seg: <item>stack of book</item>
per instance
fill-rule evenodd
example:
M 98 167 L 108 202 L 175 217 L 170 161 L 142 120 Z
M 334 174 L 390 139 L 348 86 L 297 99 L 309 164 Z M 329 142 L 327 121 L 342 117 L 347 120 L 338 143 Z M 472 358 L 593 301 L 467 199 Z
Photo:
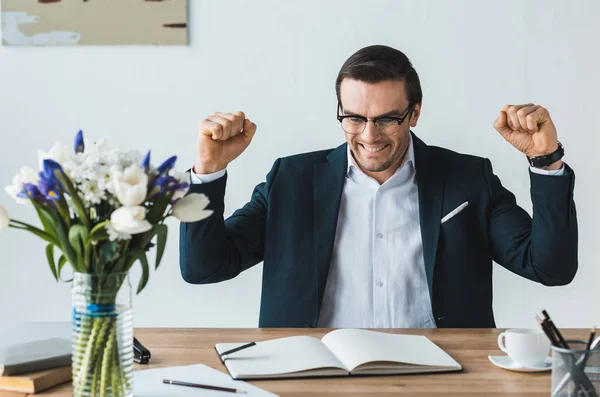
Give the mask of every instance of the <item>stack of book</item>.
M 22 393 L 37 393 L 54 386 L 71 380 L 71 340 L 55 338 L 0 348 L 0 397 L 17 397 Z

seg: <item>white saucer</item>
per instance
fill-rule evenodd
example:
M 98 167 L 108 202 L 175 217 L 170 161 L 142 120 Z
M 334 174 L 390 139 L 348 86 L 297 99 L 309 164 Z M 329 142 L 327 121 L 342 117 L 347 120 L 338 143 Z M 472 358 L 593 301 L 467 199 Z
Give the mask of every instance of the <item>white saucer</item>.
M 508 370 L 523 372 L 540 372 L 547 371 L 551 370 L 552 366 L 552 358 L 548 357 L 541 363 L 535 366 L 526 367 L 520 366 L 514 363 L 510 357 L 505 355 L 503 356 L 488 356 L 488 359 L 495 365 L 501 368 Z

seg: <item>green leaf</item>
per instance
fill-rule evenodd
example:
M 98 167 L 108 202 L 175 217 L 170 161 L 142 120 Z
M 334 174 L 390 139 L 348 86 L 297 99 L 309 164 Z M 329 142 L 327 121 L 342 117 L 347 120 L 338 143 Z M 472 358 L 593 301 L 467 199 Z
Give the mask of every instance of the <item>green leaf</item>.
M 86 263 L 87 259 L 87 253 L 86 244 L 88 240 L 88 232 L 87 228 L 82 225 L 77 224 L 72 226 L 69 230 L 68 238 L 71 246 L 75 251 L 77 258 L 78 264 L 82 267 L 89 266 L 89 263 Z
M 155 270 L 158 269 L 162 259 L 166 245 L 167 238 L 168 228 L 165 224 L 161 224 L 156 227 L 157 245 L 156 262 L 155 266 Z
M 62 218 L 62 219 L 67 226 L 68 227 L 72 226 L 71 225 L 72 221 L 70 214 L 69 207 L 66 201 L 64 193 L 59 195 L 59 200 L 54 202 L 57 212 Z
M 110 221 L 105 221 L 98 224 L 93 227 L 89 234 L 90 239 L 94 239 L 97 233 L 98 234 L 107 233 L 106 228 L 107 225 L 110 224 Z
M 153 225 L 157 223 L 162 220 L 164 214 L 166 209 L 170 203 L 173 193 L 169 193 L 158 197 L 158 199 L 154 202 L 147 215 L 146 218 Z
M 47 210 L 33 200 L 30 202 L 34 203 L 34 206 L 45 231 L 49 233 L 55 233 L 55 227 L 54 222 L 51 215 L 47 211 Z
M 83 272 L 84 270 L 77 261 L 77 255 L 71 246 L 68 239 L 66 231 L 63 225 L 59 222 L 56 229 L 57 233 L 57 237 L 60 243 L 59 246 L 65 255 L 68 261 L 73 267 L 75 271 L 79 272 Z
M 44 226 L 47 230 L 45 233 L 38 229 L 31 227 L 28 230 L 49 242 L 59 247 L 63 252 L 65 254 L 68 261 L 73 266 L 76 271 L 80 272 L 83 270 L 78 267 L 76 255 L 69 243 L 64 225 L 59 216 L 56 212 L 47 209 L 34 200 L 31 200 Z
M 58 267 L 57 274 L 59 279 L 61 279 L 61 273 L 64 266 L 67 262 L 67 260 L 65 256 L 63 255 L 60 256 L 58 263 Z
M 134 249 L 135 248 L 139 248 L 145 250 L 143 251 L 148 251 L 150 247 L 149 246 L 153 238 L 156 233 L 156 226 L 153 226 L 153 228 L 143 233 L 137 234 L 132 236 L 130 248 Z
M 13 220 L 11 220 L 10 226 L 14 228 L 27 231 L 41 238 L 51 244 L 58 246 L 60 246 L 59 242 L 56 238 L 45 232 L 39 229 L 27 224 Z
M 54 258 L 54 245 L 50 244 L 46 246 L 46 254 L 49 265 L 52 273 L 56 280 L 58 282 L 58 278 L 56 266 Z
M 139 258 L 140 263 L 142 267 L 142 277 L 140 280 L 139 286 L 138 287 L 137 294 L 141 293 L 141 292 L 145 287 L 149 279 L 149 266 L 147 258 L 145 253 L 143 253 Z
M 134 261 L 139 260 L 142 267 L 142 275 L 138 287 L 137 294 L 139 294 L 145 287 L 149 279 L 149 265 L 145 251 L 141 249 L 134 249 L 129 251 L 129 254 Z
M 109 240 L 108 230 L 104 229 L 99 230 L 101 231 L 95 231 L 94 236 L 90 236 L 89 244 L 95 244 L 102 241 Z
M 45 231 L 47 235 L 54 239 L 55 242 L 50 242 L 58 246 L 57 227 L 55 218 L 51 212 L 39 203 L 34 200 L 30 200 L 34 207 L 42 224 Z M 37 234 L 39 237 L 39 233 L 34 233 Z
M 74 187 L 71 181 L 65 174 L 57 173 L 56 175 L 58 179 L 62 184 L 71 198 L 74 206 L 79 216 L 80 220 L 86 228 L 90 228 L 89 227 L 90 222 L 84 206 L 82 201 L 80 197 Z

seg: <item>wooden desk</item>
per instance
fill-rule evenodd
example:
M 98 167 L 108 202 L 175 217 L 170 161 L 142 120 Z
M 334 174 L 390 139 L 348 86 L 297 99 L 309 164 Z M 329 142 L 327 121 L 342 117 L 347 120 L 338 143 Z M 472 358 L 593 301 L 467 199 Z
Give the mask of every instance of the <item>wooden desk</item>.
M 447 329 L 403 330 L 380 330 L 388 332 L 425 335 L 447 352 L 463 366 L 464 371 L 459 373 L 389 376 L 325 378 L 286 380 L 252 381 L 254 385 L 283 396 L 333 396 L 338 395 L 361 396 L 394 396 L 401 394 L 412 396 L 483 396 L 487 397 L 508 396 L 550 396 L 550 372 L 538 373 L 520 373 L 503 370 L 490 363 L 487 356 L 503 354 L 497 347 L 497 336 L 503 330 L 497 329 Z M 145 369 L 203 363 L 221 371 L 227 373 L 214 351 L 214 345 L 218 342 L 245 342 L 292 336 L 301 334 L 321 337 L 330 330 L 324 329 L 301 328 L 297 329 L 135 329 L 135 335 L 152 352 L 151 365 L 136 365 L 136 369 Z M 70 384 L 64 384 L 37 395 L 59 397 L 72 397 Z M 564 337 L 572 339 L 587 339 L 588 330 L 567 330 Z

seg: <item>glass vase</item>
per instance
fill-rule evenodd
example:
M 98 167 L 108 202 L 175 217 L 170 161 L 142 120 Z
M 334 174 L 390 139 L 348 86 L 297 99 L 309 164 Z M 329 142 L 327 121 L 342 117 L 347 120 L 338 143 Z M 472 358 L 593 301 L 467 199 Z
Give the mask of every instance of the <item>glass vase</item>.
M 132 373 L 133 361 L 132 291 L 128 273 L 117 273 L 105 275 L 95 275 L 83 273 L 74 273 L 72 288 L 73 313 L 72 330 L 73 347 L 72 358 L 73 397 L 95 396 L 102 397 L 133 397 Z

